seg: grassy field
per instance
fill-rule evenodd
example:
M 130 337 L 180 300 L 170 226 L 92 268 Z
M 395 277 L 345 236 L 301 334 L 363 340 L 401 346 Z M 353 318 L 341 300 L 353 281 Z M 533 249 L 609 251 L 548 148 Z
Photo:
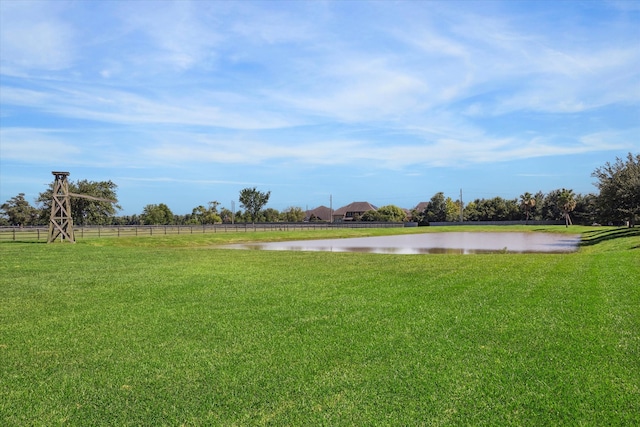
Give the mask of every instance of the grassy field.
M 74 244 L 0 243 L 0 426 L 217 425 L 640 425 L 640 229 L 539 227 L 536 231 L 582 232 L 583 244 L 576 254 L 405 255 L 346 253 L 248 251 L 216 249 L 217 244 L 250 241 L 444 231 L 429 227 L 417 229 L 317 231 L 90 239 Z

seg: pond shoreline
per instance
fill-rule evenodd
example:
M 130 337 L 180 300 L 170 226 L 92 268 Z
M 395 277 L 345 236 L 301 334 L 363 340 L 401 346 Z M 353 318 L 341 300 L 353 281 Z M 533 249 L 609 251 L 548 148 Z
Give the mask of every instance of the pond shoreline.
M 490 253 L 568 253 L 577 251 L 581 239 L 579 234 L 534 233 L 508 232 L 440 232 L 434 233 L 334 239 L 328 239 L 236 244 L 220 246 L 220 248 L 231 249 L 293 251 L 356 252 L 394 254 L 467 254 Z

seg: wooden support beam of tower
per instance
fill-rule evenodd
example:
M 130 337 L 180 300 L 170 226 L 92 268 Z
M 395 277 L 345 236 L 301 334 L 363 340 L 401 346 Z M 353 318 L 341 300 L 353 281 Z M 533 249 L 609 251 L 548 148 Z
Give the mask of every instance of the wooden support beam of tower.
M 55 242 L 58 238 L 62 241 L 75 243 L 70 201 L 69 186 L 67 178 L 70 174 L 69 172 L 60 172 L 52 171 L 55 178 L 53 189 L 53 195 L 49 226 L 48 243 Z

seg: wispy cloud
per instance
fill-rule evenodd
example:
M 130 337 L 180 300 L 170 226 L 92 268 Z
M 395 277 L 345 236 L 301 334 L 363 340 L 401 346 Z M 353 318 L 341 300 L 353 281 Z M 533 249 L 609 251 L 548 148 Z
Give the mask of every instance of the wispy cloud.
M 165 2 L 160 8 L 155 4 L 147 2 L 131 2 L 119 4 L 118 16 L 128 31 L 127 39 L 135 39 L 148 42 L 133 50 L 138 61 L 143 60 L 149 65 L 161 66 L 166 65 L 180 71 L 188 70 L 194 67 L 211 67 L 216 59 L 216 49 L 222 40 L 217 31 L 218 22 L 206 5 L 204 9 L 195 2 Z M 143 47 L 151 47 L 151 49 L 140 49 Z
M 2 142 L 0 151 L 4 160 L 20 161 L 26 163 L 46 164 L 59 163 L 73 164 L 83 149 L 65 139 L 64 132 L 50 129 L 0 128 L 0 140 Z
M 253 105 L 254 101 L 238 94 L 209 91 L 202 91 L 193 95 L 177 93 L 172 96 L 140 93 L 132 91 L 109 88 L 102 86 L 76 85 L 72 86 L 63 82 L 53 84 L 47 83 L 36 89 L 25 89 L 10 87 L 3 88 L 3 101 L 9 104 L 27 107 L 67 118 L 89 120 L 118 124 L 165 124 L 192 125 L 241 129 L 268 129 L 288 126 L 293 124 L 282 115 L 265 110 Z M 255 112 L 245 114 L 242 112 L 256 107 Z
M 27 1 L 5 1 L 0 4 L 0 65 L 2 74 L 21 74 L 26 71 L 36 69 L 46 71 L 56 71 L 66 69 L 71 66 L 76 55 L 75 42 L 76 33 L 72 25 L 64 20 L 63 13 L 64 8 L 61 4 Z
M 198 179 L 183 179 L 165 176 L 166 177 L 146 177 L 142 178 L 140 177 L 120 176 L 117 181 L 127 182 L 125 181 L 148 183 L 176 183 L 187 184 L 210 185 L 222 184 L 245 185 L 252 184 L 245 181 L 212 180 Z
M 1 1 L 0 6 L 0 85 L 2 158 L 39 167 L 68 159 L 79 164 L 127 170 L 140 167 L 157 177 L 156 168 L 192 169 L 206 174 L 208 165 L 242 167 L 258 182 L 267 182 L 274 171 L 309 169 L 324 183 L 341 174 L 351 177 L 378 176 L 388 173 L 406 177 L 426 168 L 464 169 L 494 164 L 638 149 L 640 98 L 640 19 L 631 2 L 450 2 L 212 2 L 190 1 L 100 2 L 55 2 Z M 320 176 L 322 167 L 332 172 Z

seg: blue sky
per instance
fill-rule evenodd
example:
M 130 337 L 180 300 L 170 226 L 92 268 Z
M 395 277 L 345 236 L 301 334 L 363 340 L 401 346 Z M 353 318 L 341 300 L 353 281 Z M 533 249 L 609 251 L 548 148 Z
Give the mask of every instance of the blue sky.
M 216 200 L 229 209 L 243 187 L 272 192 L 267 208 L 329 206 L 331 195 L 334 209 L 357 200 L 410 208 L 440 191 L 456 200 L 462 188 L 464 202 L 477 198 L 515 198 L 523 193 L 568 188 L 583 194 L 596 191 L 591 173 L 606 162 L 640 151 L 640 1 L 308 1 L 108 1 L 56 1 L 38 2 L 1 0 L 0 11 L 0 203 L 22 192 L 31 203 L 52 182 L 51 170 L 70 171 L 72 180 L 115 181 L 123 215 L 141 213 L 146 204 L 166 203 L 176 214 L 190 213 L 194 207 Z

